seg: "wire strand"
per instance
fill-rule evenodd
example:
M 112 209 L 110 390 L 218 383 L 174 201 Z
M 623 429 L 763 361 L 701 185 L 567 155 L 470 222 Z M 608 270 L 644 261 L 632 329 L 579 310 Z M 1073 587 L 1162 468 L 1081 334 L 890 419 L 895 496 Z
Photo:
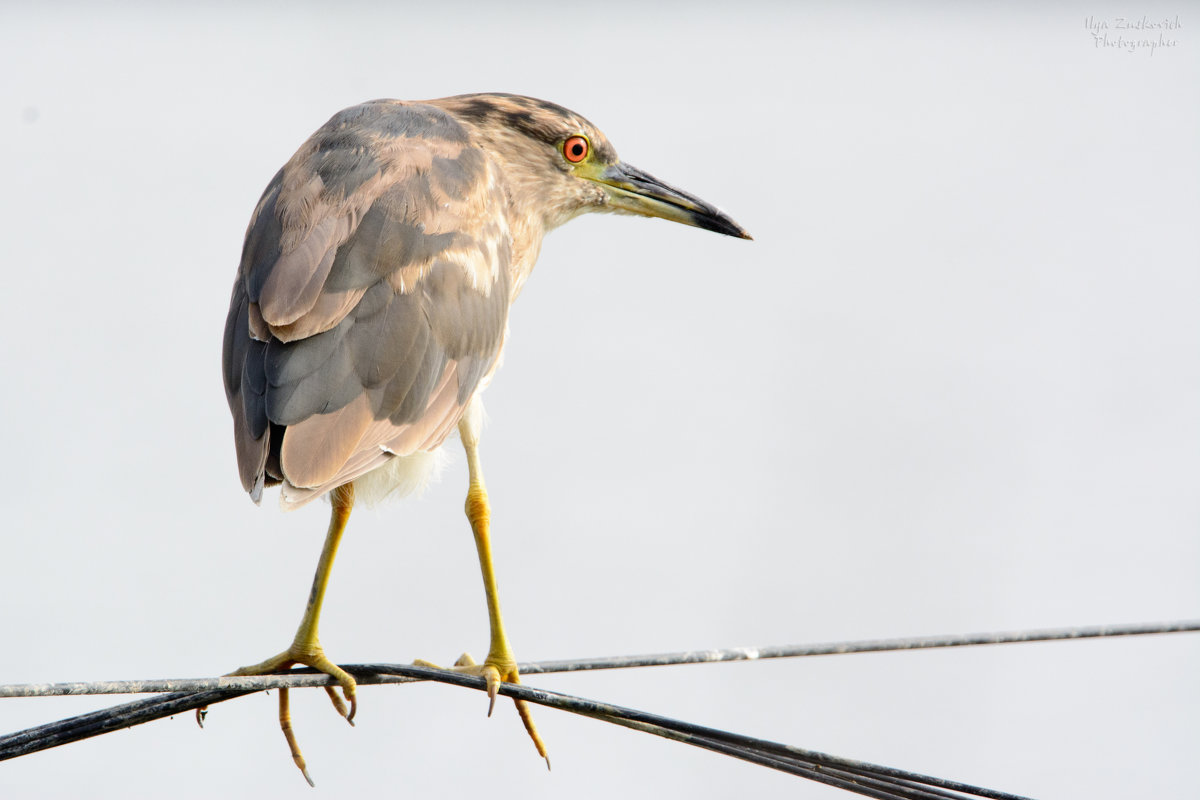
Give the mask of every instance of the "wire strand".
M 685 651 L 650 655 L 607 657 L 565 661 L 549 661 L 520 665 L 520 671 L 525 674 L 721 662 L 861 653 L 1023 643 L 1163 634 L 1200 631 L 1200 619 L 1165 622 L 1072 627 L 999 632 L 891 638 L 808 644 Z
M 518 684 L 502 683 L 498 691 L 503 695 L 575 713 L 699 747 L 871 797 L 910 800 L 943 800 L 947 798 L 983 797 L 993 800 L 1028 800 L 1012 794 L 844 758 L 671 719 L 646 712 Z M 0 737 L 0 761 L 222 702 L 257 691 L 253 689 L 229 689 L 198 692 L 178 692 L 140 700 Z M 347 667 L 361 684 L 405 682 L 431 680 L 486 691 L 486 682 L 479 677 L 414 665 L 366 664 Z M 323 681 L 327 676 L 308 674 L 262 677 L 314 678 Z
M 925 649 L 1151 635 L 1200 631 L 1200 619 L 1167 622 L 1075 627 L 984 633 L 960 634 L 844 641 L 840 642 L 681 651 L 655 654 L 542 661 L 518 664 L 521 675 L 707 663 L 712 663 Z M 320 673 L 307 674 L 297 671 L 289 675 L 233 676 L 189 679 L 166 679 L 18 684 L 0 685 L 0 698 L 84 695 L 246 690 L 255 691 L 277 688 L 300 688 L 336 685 L 336 681 Z M 408 682 L 410 678 L 379 675 L 375 683 Z

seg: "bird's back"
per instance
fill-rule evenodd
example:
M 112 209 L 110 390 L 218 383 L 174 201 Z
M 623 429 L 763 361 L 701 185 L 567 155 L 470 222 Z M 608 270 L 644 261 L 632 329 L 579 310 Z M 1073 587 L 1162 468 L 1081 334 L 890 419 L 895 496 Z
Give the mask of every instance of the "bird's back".
M 251 219 L 226 321 L 223 363 L 226 392 L 234 419 L 238 461 L 243 485 L 257 502 L 265 485 L 283 482 L 285 505 L 299 505 L 396 457 L 435 449 L 455 426 L 470 398 L 496 366 L 505 333 L 511 290 L 512 235 L 504 212 L 503 182 L 485 153 L 472 142 L 469 129 L 437 106 L 386 101 L 367 102 L 338 113 L 315 133 L 269 183 Z

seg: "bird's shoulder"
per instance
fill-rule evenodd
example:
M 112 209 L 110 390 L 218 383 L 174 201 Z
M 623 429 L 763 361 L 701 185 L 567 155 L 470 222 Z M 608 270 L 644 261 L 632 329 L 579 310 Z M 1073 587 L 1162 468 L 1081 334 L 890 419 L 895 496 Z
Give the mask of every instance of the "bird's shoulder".
M 474 144 L 467 129 L 442 109 L 419 103 L 373 101 L 341 111 L 315 132 L 272 179 L 257 205 L 246 234 L 240 272 L 260 332 L 285 341 L 314 335 L 335 326 L 372 286 L 385 280 L 399 293 L 410 293 L 438 265 L 458 267 L 475 290 L 488 293 L 510 256 L 512 237 L 503 208 L 503 196 L 496 170 L 485 151 Z

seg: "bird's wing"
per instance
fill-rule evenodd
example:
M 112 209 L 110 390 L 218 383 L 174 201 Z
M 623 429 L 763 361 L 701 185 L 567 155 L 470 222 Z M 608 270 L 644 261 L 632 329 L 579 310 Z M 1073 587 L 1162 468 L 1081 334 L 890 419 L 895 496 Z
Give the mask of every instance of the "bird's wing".
M 243 485 L 257 499 L 265 482 L 284 480 L 294 487 L 323 491 L 357 477 L 390 456 L 436 447 L 454 426 L 481 380 L 494 368 L 503 340 L 510 297 L 511 236 L 503 216 L 494 212 L 504 201 L 490 163 L 456 122 L 437 108 L 379 100 L 341 112 L 314 134 L 269 184 L 251 220 L 226 324 L 223 362 Z

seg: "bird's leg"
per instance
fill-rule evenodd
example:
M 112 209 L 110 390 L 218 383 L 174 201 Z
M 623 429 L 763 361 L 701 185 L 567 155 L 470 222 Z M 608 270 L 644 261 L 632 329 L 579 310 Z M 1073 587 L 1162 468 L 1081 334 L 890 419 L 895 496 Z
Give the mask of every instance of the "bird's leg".
M 318 622 L 335 555 L 350 515 L 354 497 L 353 484 L 346 484 L 331 491 L 330 498 L 332 509 L 330 525 L 317 568 L 305 612 L 292 644 L 287 650 L 258 664 L 237 669 L 232 675 L 259 675 L 284 671 L 297 664 L 305 665 L 331 676 L 340 684 L 344 697 L 350 703 L 349 710 L 331 687 L 325 687 L 337 711 L 353 725 L 357 704 L 355 679 L 327 658 L 319 642 L 318 633 Z M 308 782 L 312 783 L 291 725 L 288 689 L 279 689 L 279 714 L 280 724 L 296 764 Z
M 469 655 L 463 655 L 454 666 L 455 671 L 482 676 L 486 680 L 489 699 L 488 715 L 492 713 L 500 682 L 520 683 L 517 665 L 503 627 L 490 544 L 490 507 L 481 469 L 478 448 L 482 416 L 482 406 L 477 396 L 459 424 L 459 431 L 467 456 L 470 483 L 465 505 L 465 510 L 473 532 L 479 558 L 488 609 L 490 632 L 490 644 L 488 654 L 482 665 L 476 665 Z M 534 723 L 528 704 L 522 700 L 514 700 L 518 713 L 539 754 L 549 763 L 546 749 Z

